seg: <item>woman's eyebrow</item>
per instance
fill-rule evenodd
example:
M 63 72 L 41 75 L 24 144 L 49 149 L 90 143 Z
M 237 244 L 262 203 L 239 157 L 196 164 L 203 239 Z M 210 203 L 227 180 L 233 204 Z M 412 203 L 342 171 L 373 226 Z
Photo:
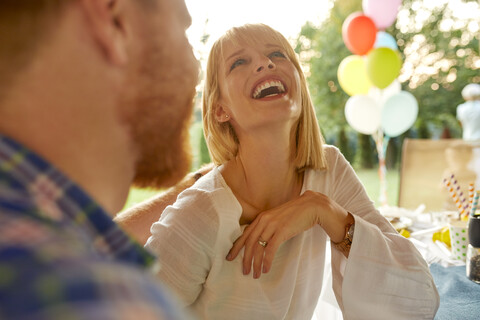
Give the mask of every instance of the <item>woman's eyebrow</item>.
M 267 44 L 269 43 L 265 44 L 266 47 L 273 48 L 283 48 L 279 45 L 275 44 Z
M 242 53 L 245 49 L 243 48 L 239 50 L 230 55 L 226 60 L 227 61 L 231 59 L 233 57 Z

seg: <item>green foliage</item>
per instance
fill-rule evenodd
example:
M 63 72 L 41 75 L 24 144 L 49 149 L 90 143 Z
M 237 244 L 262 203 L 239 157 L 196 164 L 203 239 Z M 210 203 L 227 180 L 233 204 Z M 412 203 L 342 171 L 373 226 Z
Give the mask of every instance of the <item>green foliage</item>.
M 353 162 L 353 159 L 354 153 L 350 144 L 349 141 L 348 137 L 344 128 L 343 128 L 339 131 L 336 146 L 340 149 L 342 153 L 349 162 Z
M 463 102 L 461 91 L 466 84 L 474 82 L 480 82 L 479 67 L 480 63 L 479 50 L 479 35 L 469 30 L 468 25 L 472 23 L 478 25 L 478 16 L 459 19 L 446 3 L 433 9 L 424 8 L 423 2 L 416 0 L 404 0 L 402 5 L 403 19 L 387 31 L 395 37 L 400 51 L 404 56 L 403 87 L 414 95 L 419 103 L 419 114 L 418 119 L 424 122 L 415 124 L 418 129 L 424 132 L 419 132 L 419 136 L 430 137 L 425 131 L 426 126 L 441 129 L 448 127 L 453 137 L 461 138 L 461 131 L 459 124 L 456 120 L 456 107 Z M 418 10 L 430 12 L 430 17 L 422 24 L 418 24 Z M 472 10 L 478 10 L 480 4 L 475 1 L 462 1 L 469 5 Z
M 358 133 L 358 145 L 356 155 L 355 163 L 356 167 L 364 168 L 369 169 L 374 167 L 375 163 L 376 151 L 372 143 L 373 142 L 370 136 Z
M 341 30 L 344 19 L 352 12 L 361 10 L 361 2 L 350 0 L 340 1 L 336 0 L 331 12 L 330 17 L 317 28 L 311 23 L 305 24 L 302 28 L 297 42 L 296 49 L 300 54 L 301 59 L 306 65 L 306 73 L 308 77 L 310 91 L 316 110 L 320 126 L 325 134 L 327 140 L 336 140 L 336 138 L 343 129 L 347 133 L 352 130 L 345 121 L 344 108 L 348 96 L 340 87 L 337 77 L 337 70 L 338 66 L 343 59 L 350 54 L 343 42 L 341 34 Z
M 430 139 L 431 137 L 431 135 L 426 122 L 424 118 L 418 118 L 416 122 L 417 133 L 417 137 L 420 139 Z
M 200 141 L 199 144 L 200 151 L 199 158 L 199 166 L 203 165 L 204 164 L 210 163 L 211 161 L 208 149 L 205 138 L 203 133 L 203 129 L 200 125 L 200 130 L 198 133 L 198 137 Z
M 397 138 L 390 138 L 388 144 L 388 146 L 386 152 L 386 166 L 388 170 L 396 168 L 397 164 L 399 160 L 399 156 L 400 152 L 398 144 Z

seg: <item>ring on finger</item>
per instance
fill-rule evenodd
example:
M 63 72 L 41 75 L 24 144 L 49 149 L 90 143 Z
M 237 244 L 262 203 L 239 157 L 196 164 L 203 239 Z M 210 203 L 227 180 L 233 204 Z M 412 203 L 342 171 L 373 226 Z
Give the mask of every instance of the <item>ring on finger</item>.
M 266 247 L 267 245 L 269 243 L 261 238 L 259 238 L 258 243 L 259 244 L 263 247 Z

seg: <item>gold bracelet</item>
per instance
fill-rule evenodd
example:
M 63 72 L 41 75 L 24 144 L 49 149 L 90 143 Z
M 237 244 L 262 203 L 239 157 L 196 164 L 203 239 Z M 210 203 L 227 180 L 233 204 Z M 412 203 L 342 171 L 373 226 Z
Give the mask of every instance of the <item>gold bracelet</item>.
M 332 243 L 336 249 L 342 252 L 347 257 L 348 257 L 353 240 L 355 225 L 355 221 L 352 223 L 350 223 L 346 225 L 345 230 L 345 235 L 343 240 L 337 243 L 333 242 Z M 348 213 L 353 219 L 353 216 L 349 211 Z

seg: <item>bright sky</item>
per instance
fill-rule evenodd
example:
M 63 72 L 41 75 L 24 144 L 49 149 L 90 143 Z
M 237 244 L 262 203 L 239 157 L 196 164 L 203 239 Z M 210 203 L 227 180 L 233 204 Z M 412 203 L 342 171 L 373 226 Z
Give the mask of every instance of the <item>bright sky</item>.
M 208 50 L 213 42 L 227 30 L 234 26 L 241 25 L 247 23 L 264 23 L 269 25 L 280 32 L 288 38 L 295 38 L 300 31 L 301 27 L 308 21 L 317 24 L 325 18 L 329 10 L 328 6 L 331 1 L 327 0 L 211 0 L 184 0 L 192 17 L 192 25 L 187 32 L 190 41 L 196 50 L 201 51 Z M 204 32 L 210 35 L 210 39 L 205 48 L 201 48 L 200 40 Z M 205 23 L 208 18 L 208 24 Z
M 234 26 L 249 23 L 261 22 L 269 25 L 283 34 L 290 39 L 296 38 L 302 26 L 308 21 L 312 22 L 317 25 L 326 18 L 330 9 L 333 4 L 333 0 L 184 0 L 192 17 L 192 25 L 187 32 L 190 41 L 196 51 L 206 55 L 212 43 L 228 29 Z M 426 7 L 433 7 L 447 2 L 457 17 L 473 17 L 479 15 L 479 10 L 474 3 L 465 3 L 460 0 L 421 0 Z M 421 4 L 417 3 L 417 18 L 419 23 L 429 17 L 430 13 L 419 8 Z M 209 41 L 205 46 L 201 44 L 200 39 L 204 33 L 211 35 Z M 479 23 L 472 22 L 468 27 L 472 32 L 477 32 L 479 28 Z M 452 26 L 445 26 L 447 29 Z

